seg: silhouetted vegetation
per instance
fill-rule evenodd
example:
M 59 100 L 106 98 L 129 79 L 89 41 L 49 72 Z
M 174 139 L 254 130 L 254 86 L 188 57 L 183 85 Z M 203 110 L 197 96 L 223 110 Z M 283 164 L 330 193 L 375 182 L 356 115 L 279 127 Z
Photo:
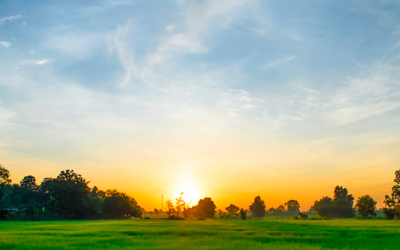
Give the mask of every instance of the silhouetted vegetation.
M 363 196 L 359 197 L 355 206 L 357 210 L 357 211 L 363 218 L 367 218 L 369 215 L 372 216 L 376 216 L 376 212 L 375 211 L 377 202 L 371 197 L 368 195 Z
M 349 194 L 348 193 L 347 189 L 340 186 L 336 186 L 334 190 L 334 197 L 333 199 L 329 197 L 324 197 L 318 201 L 314 201 L 314 209 L 321 217 L 340 218 L 355 218 L 355 210 L 353 207 L 353 203 L 354 199 L 353 195 Z
M 390 196 L 388 195 L 385 196 L 384 205 L 385 203 L 384 213 L 387 218 L 391 219 L 400 217 L 400 170 L 396 170 L 398 171 L 395 171 L 395 177 L 394 182 L 397 184 L 392 187 L 392 192 Z
M 252 213 L 254 217 L 259 218 L 264 217 L 266 212 L 265 209 L 266 208 L 265 203 L 261 198 L 260 196 L 256 196 L 253 203 L 249 206 L 250 210 Z
M 248 219 L 247 218 L 247 210 L 244 210 L 242 207 L 240 210 L 240 215 L 242 220 Z
M 276 216 L 289 215 L 296 215 L 300 213 L 300 205 L 298 201 L 296 200 L 290 200 L 283 205 L 281 205 L 276 208 L 271 207 L 271 208 L 268 209 L 268 215 Z
M 39 186 L 36 182 L 36 178 L 31 175 L 26 176 L 17 184 L 12 184 L 9 171 L 0 164 L 0 220 L 37 220 L 60 219 L 100 219 L 133 217 L 140 218 L 144 210 L 140 207 L 135 199 L 124 193 L 114 189 L 103 191 L 96 187 L 90 188 L 87 180 L 72 170 L 61 171 L 57 178 L 44 178 Z M 365 195 L 358 198 L 354 206 L 354 196 L 349 193 L 347 189 L 341 186 L 335 186 L 333 198 L 326 196 L 314 202 L 314 206 L 307 212 L 300 212 L 300 203 L 296 200 L 290 200 L 283 205 L 266 210 L 266 205 L 260 196 L 256 196 L 248 211 L 233 204 L 226 207 L 224 211 L 218 210 L 219 219 L 234 219 L 261 218 L 265 216 L 292 216 L 296 219 L 354 218 L 357 212 L 361 218 L 371 218 L 377 216 L 376 207 L 377 202 L 370 195 Z M 210 196 L 199 200 L 197 205 L 191 207 L 183 198 L 183 191 L 176 200 L 176 207 L 170 199 L 166 201 L 166 211 L 155 209 L 153 213 L 161 219 L 179 220 L 186 219 L 195 219 L 200 220 L 214 218 L 216 213 L 216 206 Z M 386 195 L 384 202 L 385 208 L 378 211 L 380 215 L 384 214 L 388 219 L 400 218 L 400 170 L 396 170 L 395 174 L 394 185 L 390 196 Z
M 35 176 L 30 175 L 25 177 L 21 180 L 20 185 L 11 183 L 9 171 L 0 165 L 0 219 L 19 220 L 67 219 L 93 219 L 135 217 L 141 217 L 142 209 L 137 203 L 135 199 L 121 192 L 114 190 L 100 191 L 95 185 L 91 190 L 88 185 L 90 183 L 84 179 L 81 175 L 76 173 L 72 170 L 61 171 L 59 175 L 55 178 L 45 178 L 41 184 L 37 185 Z

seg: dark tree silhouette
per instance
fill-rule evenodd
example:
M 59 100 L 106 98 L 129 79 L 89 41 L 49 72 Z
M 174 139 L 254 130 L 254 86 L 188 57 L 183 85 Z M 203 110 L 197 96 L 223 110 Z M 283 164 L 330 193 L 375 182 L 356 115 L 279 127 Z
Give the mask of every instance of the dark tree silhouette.
M 138 205 L 135 199 L 122 192 L 118 191 L 114 189 L 106 191 L 106 196 L 104 200 L 104 211 L 108 218 L 120 218 L 133 216 L 134 217 L 141 217 L 141 209 Z
M 80 219 L 85 218 L 88 206 L 89 200 L 89 193 L 90 193 L 88 185 L 89 182 L 84 179 L 81 175 L 76 173 L 72 170 L 66 170 L 62 171 L 52 183 L 52 191 L 51 195 L 55 200 L 55 212 L 58 213 L 61 218 L 70 219 Z
M 318 215 L 325 217 L 333 217 L 333 203 L 332 198 L 328 197 L 324 197 L 318 201 L 315 201 L 314 204 L 314 208 Z
M 238 207 L 233 204 L 231 204 L 231 205 L 225 208 L 230 218 L 231 217 L 237 217 L 239 211 L 240 211 L 239 207 Z
M 1 163 L 0 166 L 0 200 L 2 199 L 5 194 L 5 190 L 8 185 L 10 185 L 11 182 L 9 170 L 7 170 Z
M 256 196 L 253 203 L 249 206 L 250 210 L 255 218 L 260 218 L 265 216 L 265 203 L 261 198 L 260 196 Z
M 244 210 L 242 207 L 240 210 L 240 216 L 242 220 L 248 219 L 247 218 L 247 210 Z
M 308 217 L 309 216 L 305 213 L 299 213 L 300 218 L 303 219 L 307 219 Z
M 334 200 L 344 200 L 348 201 L 351 205 L 352 207 L 353 205 L 354 199 L 353 195 L 348 195 L 348 191 L 347 189 L 342 187 L 343 186 L 336 186 L 334 192 Z
M 298 201 L 296 200 L 289 200 L 289 201 L 285 203 L 286 209 L 287 212 L 291 214 L 295 214 L 300 213 L 300 205 Z
M 347 189 L 340 186 L 336 186 L 334 190 L 334 197 L 333 201 L 330 197 L 323 197 L 320 201 L 315 201 L 314 206 L 315 211 L 321 216 L 326 217 L 351 218 L 355 216 L 355 211 L 353 208 L 353 203 L 354 199 L 353 195 L 349 195 Z
M 198 218 L 214 218 L 216 211 L 216 207 L 213 200 L 211 198 L 207 197 L 206 198 L 199 200 L 198 204 L 196 207 L 196 211 Z
M 385 196 L 384 205 L 385 203 L 384 213 L 387 218 L 391 219 L 400 217 L 400 170 L 396 170 L 398 171 L 395 171 L 395 177 L 394 182 L 397 184 L 392 187 L 392 192 L 390 196 L 388 195 Z
M 21 181 L 20 183 L 20 187 L 26 190 L 32 191 L 36 191 L 37 188 L 36 179 L 34 176 L 30 175 L 29 176 L 25 176 Z
M 376 211 L 376 206 L 377 202 L 371 197 L 368 195 L 363 196 L 359 197 L 355 206 L 359 214 L 364 218 L 368 217 L 368 215 L 375 216 L 376 216 L 375 209 Z

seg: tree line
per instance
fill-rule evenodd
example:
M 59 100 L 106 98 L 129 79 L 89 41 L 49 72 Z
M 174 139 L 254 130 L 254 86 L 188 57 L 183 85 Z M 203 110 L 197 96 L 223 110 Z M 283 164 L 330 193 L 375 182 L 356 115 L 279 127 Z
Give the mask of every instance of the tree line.
M 23 178 L 19 184 L 12 184 L 9 171 L 0 164 L 0 220 L 37 220 L 60 219 L 99 219 L 133 217 L 140 217 L 143 211 L 134 198 L 124 193 L 114 189 L 104 191 L 100 190 L 95 186 L 89 189 L 88 182 L 81 175 L 76 173 L 72 170 L 61 171 L 59 175 L 55 178 L 46 178 L 38 185 L 34 176 L 30 175 Z
M 140 218 L 144 210 L 140 207 L 135 199 L 127 194 L 114 189 L 103 191 L 95 187 L 89 189 L 89 182 L 72 170 L 61 171 L 57 178 L 46 178 L 38 185 L 34 176 L 30 175 L 23 178 L 19 184 L 12 184 L 9 171 L 0 164 L 0 220 L 38 220 L 61 219 L 101 219 L 135 217 Z M 218 217 L 222 219 L 246 219 L 250 216 L 259 219 L 267 215 L 277 216 L 284 215 L 291 215 L 297 218 L 306 219 L 310 213 L 315 213 L 324 218 L 355 218 L 357 213 L 364 218 L 376 216 L 376 201 L 369 195 L 360 196 L 357 200 L 343 186 L 335 186 L 333 193 L 333 198 L 325 196 L 315 201 L 309 212 L 300 212 L 300 203 L 296 200 L 290 200 L 283 205 L 267 209 L 265 202 L 260 196 L 256 196 L 253 202 L 247 209 L 231 204 L 223 210 L 218 210 L 212 199 L 208 197 L 199 200 L 198 205 L 192 206 L 183 199 L 183 193 L 175 200 L 175 204 L 170 200 L 166 200 L 166 211 L 154 209 L 155 213 L 163 212 L 167 214 L 169 219 L 202 219 Z M 396 170 L 394 184 L 391 195 L 385 195 L 383 214 L 389 219 L 400 218 L 400 170 Z

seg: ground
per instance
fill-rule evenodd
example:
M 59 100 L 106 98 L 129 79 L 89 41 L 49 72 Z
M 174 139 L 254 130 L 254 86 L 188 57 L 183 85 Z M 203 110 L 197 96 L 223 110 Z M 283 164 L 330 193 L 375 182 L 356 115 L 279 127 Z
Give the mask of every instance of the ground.
M 256 249 L 348 249 L 400 249 L 400 222 L 395 220 L 357 220 L 353 219 L 333 220 L 223 220 L 187 221 L 144 220 L 130 220 L 72 221 L 12 222 L 0 222 L 0 249 L 243 249 L 247 250 Z

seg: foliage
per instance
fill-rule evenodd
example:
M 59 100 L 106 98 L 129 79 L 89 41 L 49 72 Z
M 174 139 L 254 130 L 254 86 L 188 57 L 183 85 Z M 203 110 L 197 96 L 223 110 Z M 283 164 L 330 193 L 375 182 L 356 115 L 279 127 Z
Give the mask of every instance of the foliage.
M 209 197 L 205 197 L 207 198 L 201 199 L 199 200 L 198 205 L 193 208 L 196 210 L 196 214 L 198 218 L 214 218 L 216 211 L 216 205 L 215 205 L 213 200 Z
M 247 210 L 244 210 L 242 207 L 240 210 L 240 216 L 242 220 L 246 220 L 247 218 Z
M 355 212 L 353 208 L 353 202 L 354 200 L 353 195 L 349 195 L 347 189 L 340 186 L 336 186 L 334 190 L 334 199 L 326 196 L 319 200 L 314 202 L 314 209 L 320 216 L 334 218 L 332 217 L 341 218 L 355 218 Z
M 175 208 L 171 200 L 167 200 L 166 203 L 167 208 L 167 212 L 169 216 L 174 213 L 176 212 Z
M 319 215 L 323 217 L 332 217 L 333 213 L 333 203 L 332 198 L 326 196 L 319 200 L 314 202 L 314 208 L 315 210 L 318 214 Z
M 307 219 L 308 217 L 309 216 L 305 213 L 299 213 L 300 218 L 303 219 Z
M 86 217 L 86 213 L 89 203 L 89 192 L 88 182 L 81 175 L 76 173 L 72 170 L 64 170 L 66 171 L 61 171 L 59 175 L 54 179 L 52 184 L 51 195 L 55 200 L 55 211 L 60 218 L 69 219 L 82 219 Z
M 177 198 L 176 199 L 176 210 L 178 214 L 182 212 L 183 213 L 187 215 L 188 214 L 184 212 L 189 208 L 189 206 L 190 204 L 186 202 L 183 198 L 184 192 L 181 192 L 179 197 Z
M 232 218 L 237 218 L 238 216 L 238 214 L 240 210 L 240 208 L 233 204 L 230 204 L 229 206 L 224 209 L 226 210 L 229 217 Z
M 272 215 L 283 215 L 287 213 L 287 212 L 284 206 L 282 205 L 281 205 L 276 208 L 271 207 L 269 210 L 268 208 L 268 212 Z
M 300 212 L 300 205 L 298 201 L 296 200 L 289 200 L 289 201 L 285 203 L 286 211 L 290 214 L 296 214 Z
M 397 184 L 392 187 L 392 192 L 390 196 L 388 195 L 385 196 L 384 204 L 385 204 L 384 212 L 385 216 L 389 219 L 398 218 L 400 217 L 400 170 L 396 170 L 395 173 L 395 177 L 394 182 Z
M 255 218 L 260 218 L 265 216 L 265 203 L 261 198 L 260 196 L 256 196 L 253 203 L 249 206 L 250 210 Z
M 142 209 L 137 203 L 135 199 L 123 193 L 116 190 L 109 190 L 106 192 L 100 190 L 95 186 L 90 190 L 88 186 L 88 182 L 80 175 L 71 170 L 62 171 L 55 179 L 51 178 L 44 178 L 40 185 L 36 185 L 36 179 L 33 175 L 26 176 L 20 181 L 20 185 L 10 183 L 8 170 L 2 167 L 4 190 L 4 196 L 0 200 L 0 219 L 17 220 L 28 220 L 67 219 L 96 219 L 107 218 L 140 217 L 142 213 Z
M 37 189 L 36 178 L 34 176 L 30 175 L 29 176 L 25 176 L 21 181 L 20 183 L 20 187 L 26 190 L 33 191 L 35 191 Z
M 2 199 L 5 194 L 7 186 L 9 186 L 11 182 L 10 175 L 9 171 L 1 164 L 0 165 L 0 199 Z
M 106 196 L 104 200 L 104 212 L 108 218 L 113 218 L 134 217 L 140 217 L 142 213 L 140 208 L 137 203 L 135 199 L 122 192 L 118 191 L 114 189 L 112 190 L 107 190 L 105 193 Z
M 369 216 L 367 215 L 376 216 L 376 211 L 375 213 L 377 203 L 373 198 L 368 195 L 363 196 L 359 197 L 355 206 L 356 207 L 358 212 L 363 218 L 367 218 Z

